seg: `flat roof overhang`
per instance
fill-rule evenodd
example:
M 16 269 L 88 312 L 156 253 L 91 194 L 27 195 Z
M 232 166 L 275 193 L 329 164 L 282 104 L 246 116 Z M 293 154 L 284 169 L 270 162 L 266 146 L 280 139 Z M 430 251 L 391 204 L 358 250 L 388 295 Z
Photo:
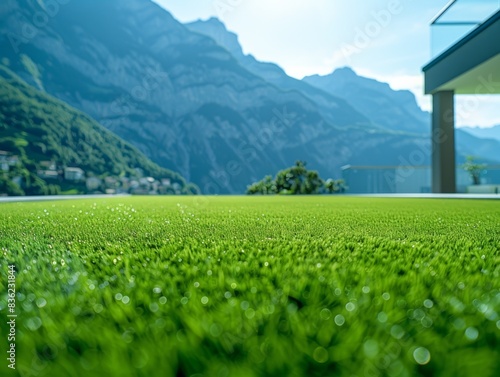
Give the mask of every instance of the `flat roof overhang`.
M 457 94 L 500 94 L 500 11 L 499 11 L 465 37 L 443 53 L 423 68 L 425 75 L 425 94 L 432 94 L 443 91 L 453 91 Z

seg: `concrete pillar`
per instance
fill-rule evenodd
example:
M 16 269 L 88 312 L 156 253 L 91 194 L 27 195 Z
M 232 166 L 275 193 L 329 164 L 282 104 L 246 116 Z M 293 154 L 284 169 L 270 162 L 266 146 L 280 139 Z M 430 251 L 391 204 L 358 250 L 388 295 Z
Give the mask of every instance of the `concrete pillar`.
M 432 136 L 432 189 L 433 193 L 456 193 L 456 173 L 455 150 L 454 107 L 454 91 L 441 91 L 433 94 Z

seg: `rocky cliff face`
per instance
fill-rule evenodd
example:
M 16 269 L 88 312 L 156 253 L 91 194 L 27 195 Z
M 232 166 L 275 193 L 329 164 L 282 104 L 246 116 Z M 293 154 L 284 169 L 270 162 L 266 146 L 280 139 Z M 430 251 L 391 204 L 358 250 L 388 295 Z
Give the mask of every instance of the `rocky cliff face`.
M 333 123 L 324 121 L 315 103 L 299 92 L 281 90 L 243 68 L 230 53 L 210 38 L 191 31 L 171 17 L 169 13 L 148 0 L 116 1 L 74 0 L 60 5 L 49 13 L 42 2 L 26 0 L 18 1 L 9 0 L 2 5 L 2 57 L 13 70 L 29 82 L 90 115 L 113 132 L 134 144 L 154 161 L 165 167 L 175 169 L 207 191 L 220 192 L 242 192 L 252 181 L 292 163 L 300 158 L 320 165 L 330 172 L 339 165 L 338 133 Z M 344 126 L 354 119 L 353 123 L 364 117 L 350 108 L 350 114 L 339 116 L 338 124 Z M 330 139 L 328 149 L 322 151 L 315 148 L 313 143 Z M 44 27 L 35 27 L 39 22 L 40 14 L 46 14 Z M 36 32 L 26 35 L 26 25 L 36 28 Z
M 186 179 L 195 183 L 206 193 L 242 193 L 249 184 L 267 174 L 272 174 L 300 159 L 308 161 L 310 167 L 319 170 L 323 177 L 338 176 L 341 166 L 350 163 L 398 163 L 398 158 L 419 147 L 420 138 L 383 131 L 375 131 L 371 121 L 344 100 L 298 80 L 290 79 L 278 66 L 268 65 L 262 70 L 261 63 L 243 55 L 230 35 L 225 47 L 216 40 L 176 21 L 168 12 L 149 0 L 106 1 L 90 0 L 4 0 L 0 6 L 0 60 L 26 81 L 88 114 L 117 135 L 133 144 L 159 165 L 180 172 Z
M 335 70 L 332 74 L 324 76 L 317 75 L 305 77 L 303 81 L 332 95 L 337 95 L 349 102 L 354 108 L 371 120 L 376 125 L 385 129 L 397 131 L 416 133 L 430 133 L 430 114 L 421 110 L 417 103 L 414 95 L 410 91 L 404 90 L 395 91 L 386 83 L 359 76 L 351 69 L 347 67 Z
M 393 91 L 388 84 L 371 79 L 359 76 L 351 68 L 336 69 L 332 74 L 324 76 L 317 75 L 306 77 L 302 80 L 297 80 L 290 77 L 276 64 L 259 62 L 253 56 L 244 54 L 235 34 L 227 30 L 219 20 L 213 18 L 206 21 L 198 21 L 185 25 L 191 30 L 210 37 L 230 52 L 238 61 L 241 65 L 254 74 L 283 89 L 300 91 L 316 103 L 323 116 L 328 120 L 338 118 L 338 109 L 352 108 L 370 121 L 368 123 L 359 118 L 356 123 L 368 128 L 381 128 L 401 132 L 428 134 L 430 118 L 428 113 L 420 109 L 413 94 L 409 91 Z M 351 117 L 350 126 L 356 120 Z
M 367 117 L 363 116 L 361 112 L 355 109 L 339 95 L 333 95 L 324 90 L 311 85 L 304 81 L 298 80 L 287 75 L 282 68 L 275 64 L 267 62 L 261 62 L 257 60 L 251 55 L 245 55 L 239 42 L 237 35 L 227 30 L 224 24 L 214 17 L 206 21 L 197 21 L 185 25 L 191 30 L 211 38 L 233 55 L 240 65 L 255 75 L 260 77 L 272 84 L 285 91 L 293 91 L 300 92 L 316 104 L 318 110 L 323 118 L 327 121 L 341 128 L 356 125 L 365 128 L 373 128 L 372 121 Z

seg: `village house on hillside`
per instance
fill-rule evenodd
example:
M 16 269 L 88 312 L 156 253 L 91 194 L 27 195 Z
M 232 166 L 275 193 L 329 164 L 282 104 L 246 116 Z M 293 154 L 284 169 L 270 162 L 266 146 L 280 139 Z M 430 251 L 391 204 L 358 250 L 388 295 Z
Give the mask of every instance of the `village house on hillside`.
M 19 162 L 19 158 L 17 155 L 13 155 L 9 152 L 5 151 L 0 151 L 0 170 L 6 172 L 10 171 L 10 168 L 18 164 Z
M 74 167 L 68 167 L 64 169 L 64 178 L 65 180 L 74 181 L 78 181 L 83 180 L 85 176 L 85 172 L 80 168 Z

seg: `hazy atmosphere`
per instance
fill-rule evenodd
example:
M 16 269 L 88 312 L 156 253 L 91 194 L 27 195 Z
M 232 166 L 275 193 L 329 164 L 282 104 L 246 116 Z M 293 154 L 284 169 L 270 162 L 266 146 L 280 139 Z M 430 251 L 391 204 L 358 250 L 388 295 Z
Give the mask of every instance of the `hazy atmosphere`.
M 155 0 L 183 22 L 216 17 L 223 21 L 227 28 L 237 34 L 245 53 L 254 55 L 258 60 L 277 63 L 291 76 L 299 79 L 312 74 L 325 75 L 340 67 L 351 66 L 358 74 L 389 83 L 393 89 L 409 89 L 415 94 L 420 105 L 425 110 L 430 110 L 430 97 L 423 94 L 423 77 L 421 69 L 431 58 L 430 22 L 449 1 L 445 0 L 312 0 L 308 1 L 296 0 Z M 457 101 L 457 126 L 472 126 L 489 127 L 500 124 L 498 98 L 481 96 L 480 102 L 473 96 L 458 96 Z

